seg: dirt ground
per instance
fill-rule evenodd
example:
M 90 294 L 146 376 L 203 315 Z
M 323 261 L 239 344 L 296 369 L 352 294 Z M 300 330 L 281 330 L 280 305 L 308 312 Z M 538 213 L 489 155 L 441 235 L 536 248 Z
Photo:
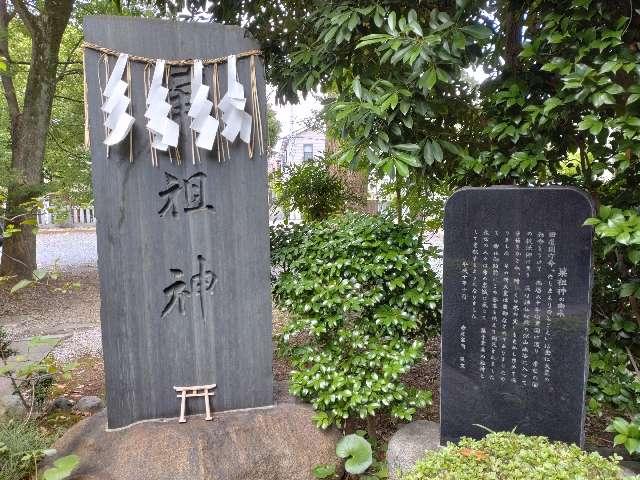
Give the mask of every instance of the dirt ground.
M 101 355 L 86 355 L 83 350 L 74 355 L 73 349 L 77 347 L 77 333 L 96 331 L 99 326 L 100 301 L 97 269 L 84 268 L 63 272 L 57 280 L 51 280 L 25 289 L 15 294 L 9 294 L 9 285 L 0 286 L 0 324 L 6 327 L 13 338 L 22 338 L 33 335 L 70 334 L 75 332 L 76 336 L 68 337 L 58 348 L 69 350 L 67 354 L 78 366 L 73 372 L 70 379 L 57 378 L 51 396 L 63 395 L 75 400 L 84 395 L 96 395 L 104 397 L 104 368 Z M 440 346 L 439 337 L 428 341 L 425 347 L 426 357 L 404 376 L 404 380 L 409 386 L 429 390 L 433 393 L 433 404 L 417 411 L 413 419 L 439 421 L 439 388 Z M 588 417 L 586 425 L 588 445 L 608 448 L 612 446 L 612 436 L 604 430 L 610 419 L 606 417 Z M 384 414 L 379 420 L 378 432 L 380 439 L 386 442 L 399 426 L 399 422 Z M 286 361 L 274 354 L 273 372 L 275 381 L 281 384 L 287 381 L 290 368 Z M 278 332 L 286 321 L 286 315 L 274 309 L 274 332 Z M 99 335 L 91 341 L 99 341 Z M 364 425 L 356 425 L 359 429 Z
M 42 282 L 23 289 L 13 294 L 8 293 L 15 282 L 9 280 L 0 284 L 0 324 L 7 329 L 11 337 L 17 339 L 35 335 L 52 335 L 69 334 L 78 330 L 99 327 L 100 298 L 98 274 L 96 268 L 83 268 L 60 272 L 57 279 L 48 278 Z

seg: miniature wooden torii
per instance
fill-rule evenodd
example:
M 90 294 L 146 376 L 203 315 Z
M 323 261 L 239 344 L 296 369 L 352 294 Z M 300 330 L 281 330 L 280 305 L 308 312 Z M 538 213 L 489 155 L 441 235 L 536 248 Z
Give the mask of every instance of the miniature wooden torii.
M 216 384 L 210 384 L 212 385 L 175 387 L 172 388 L 178 393 L 177 398 L 181 399 L 179 423 L 186 423 L 185 411 L 186 407 L 186 399 L 193 397 L 204 397 L 205 401 L 205 420 L 212 420 L 210 402 L 210 398 L 216 394 L 212 390 L 216 388 Z

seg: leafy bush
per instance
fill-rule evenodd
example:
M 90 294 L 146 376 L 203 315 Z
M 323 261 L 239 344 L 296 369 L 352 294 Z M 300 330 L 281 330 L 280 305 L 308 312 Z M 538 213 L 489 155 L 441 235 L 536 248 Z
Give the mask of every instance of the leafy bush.
M 396 418 L 410 419 L 416 408 L 424 406 L 431 401 L 431 393 L 407 388 L 399 378 L 422 356 L 423 344 L 420 338 L 439 325 L 440 285 L 427 260 L 438 252 L 433 248 L 426 249 L 420 242 L 418 226 L 411 224 L 395 224 L 380 217 L 347 214 L 333 219 L 304 226 L 285 227 L 275 230 L 272 239 L 274 245 L 273 264 L 282 271 L 274 282 L 274 299 L 291 313 L 292 319 L 284 328 L 280 341 L 284 352 L 289 355 L 294 368 L 290 382 L 292 394 L 312 403 L 317 412 L 315 419 L 320 428 L 342 423 L 345 419 L 357 416 L 371 420 L 380 410 L 387 410 Z
M 607 427 L 607 431 L 616 433 L 614 440 L 614 445 L 623 445 L 630 454 L 640 453 L 640 417 L 635 416 L 633 420 L 630 422 L 622 418 L 617 418 Z
M 303 219 L 307 221 L 314 221 L 323 220 L 334 214 L 344 212 L 349 202 L 356 202 L 360 199 L 352 193 L 344 180 L 336 172 L 331 170 L 327 162 L 319 158 L 290 167 L 284 175 L 281 171 L 274 172 L 271 176 L 271 187 L 276 196 L 274 206 L 281 209 L 287 217 L 294 210 L 300 211 Z
M 618 458 L 604 458 L 596 453 L 586 453 L 577 446 L 551 441 L 544 437 L 527 436 L 508 432 L 491 433 L 481 440 L 475 440 L 464 438 L 457 444 L 449 444 L 442 450 L 427 453 L 416 465 L 413 471 L 403 477 L 403 480 L 491 480 L 499 479 L 523 480 L 619 480 Z

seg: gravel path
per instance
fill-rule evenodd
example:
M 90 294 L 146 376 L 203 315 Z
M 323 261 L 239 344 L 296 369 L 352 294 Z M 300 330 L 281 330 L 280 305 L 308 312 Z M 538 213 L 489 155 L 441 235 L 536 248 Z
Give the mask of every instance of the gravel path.
M 86 230 L 56 230 L 52 231 L 42 230 L 41 229 L 37 237 L 37 258 L 39 267 L 50 267 L 56 264 L 62 269 L 66 269 L 69 267 L 76 267 L 97 266 L 97 258 L 96 234 L 94 229 L 88 229 Z

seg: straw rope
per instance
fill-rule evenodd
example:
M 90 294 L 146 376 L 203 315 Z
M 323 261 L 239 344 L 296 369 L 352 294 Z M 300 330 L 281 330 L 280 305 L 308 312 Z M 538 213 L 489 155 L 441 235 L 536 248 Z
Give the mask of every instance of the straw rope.
M 96 51 L 104 55 L 118 56 L 121 52 L 112 49 L 88 42 L 83 42 L 82 47 Z M 145 63 L 155 64 L 156 60 L 155 58 L 133 55 L 129 55 L 129 61 Z M 184 59 L 182 60 L 166 60 L 164 64 L 169 65 L 185 66 L 193 64 L 194 59 Z M 219 64 L 226 63 L 228 56 L 215 58 L 205 59 L 201 60 L 204 65 Z M 262 51 L 257 49 L 235 54 L 238 59 L 243 58 L 262 55 Z

